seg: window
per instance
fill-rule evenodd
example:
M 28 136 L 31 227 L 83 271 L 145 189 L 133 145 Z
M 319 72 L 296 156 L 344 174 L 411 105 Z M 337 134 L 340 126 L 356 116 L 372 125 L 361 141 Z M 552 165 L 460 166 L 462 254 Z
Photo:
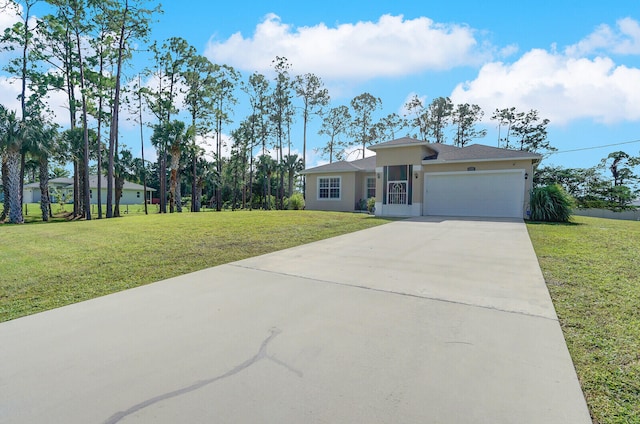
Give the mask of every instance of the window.
M 318 199 L 340 200 L 341 196 L 341 177 L 318 177 Z
M 376 181 L 375 177 L 367 177 L 366 182 L 366 198 L 375 198 L 376 194 Z

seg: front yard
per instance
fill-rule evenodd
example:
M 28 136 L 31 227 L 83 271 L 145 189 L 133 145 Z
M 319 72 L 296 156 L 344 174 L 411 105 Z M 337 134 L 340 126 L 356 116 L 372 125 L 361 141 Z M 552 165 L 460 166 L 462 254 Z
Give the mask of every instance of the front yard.
M 303 211 L 237 211 L 239 212 L 130 215 L 123 218 L 86 221 L 39 223 L 19 225 L 0 224 L 0 322 L 58 307 L 198 270 L 382 224 L 389 221 L 362 214 Z
M 528 229 L 553 301 L 590 410 L 595 423 L 640 423 L 640 222 L 580 217 L 574 217 L 572 224 L 562 225 L 529 223 Z

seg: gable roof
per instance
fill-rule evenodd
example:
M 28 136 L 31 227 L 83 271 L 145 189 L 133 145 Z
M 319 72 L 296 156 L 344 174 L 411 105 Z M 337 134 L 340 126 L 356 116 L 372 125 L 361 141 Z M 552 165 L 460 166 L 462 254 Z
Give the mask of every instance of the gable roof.
M 302 174 L 323 173 L 348 172 L 375 172 L 376 162 L 376 156 L 371 156 L 365 158 L 352 161 L 340 161 L 327 164 L 312 168 L 307 169 L 301 172 Z
M 526 151 L 515 150 L 493 147 L 480 144 L 472 144 L 461 148 L 456 146 L 439 143 L 432 143 L 407 137 L 377 144 L 368 148 L 373 151 L 381 149 L 415 146 L 424 146 L 435 153 L 432 155 L 428 155 L 422 160 L 432 160 L 440 162 L 453 162 L 458 161 L 462 162 L 473 161 L 505 160 L 518 159 L 529 159 L 538 161 L 542 159 L 542 155 Z

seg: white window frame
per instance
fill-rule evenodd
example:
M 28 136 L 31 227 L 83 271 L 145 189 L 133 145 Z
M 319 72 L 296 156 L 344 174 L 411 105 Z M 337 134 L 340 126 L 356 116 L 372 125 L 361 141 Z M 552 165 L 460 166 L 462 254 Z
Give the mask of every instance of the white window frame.
M 317 178 L 317 201 L 340 201 L 342 193 L 342 176 L 322 176 Z M 321 197 L 321 180 L 328 180 L 328 187 L 326 188 L 328 191 L 328 197 Z M 331 197 L 331 191 L 336 189 L 337 187 L 338 193 L 338 197 Z M 332 186 L 332 180 L 337 180 L 338 187 Z
M 376 195 L 376 178 L 375 176 L 365 177 L 365 195 L 366 199 L 377 196 Z M 369 185 L 369 181 L 373 181 L 373 185 L 372 187 L 374 192 L 374 196 L 369 196 L 369 189 L 370 189 Z

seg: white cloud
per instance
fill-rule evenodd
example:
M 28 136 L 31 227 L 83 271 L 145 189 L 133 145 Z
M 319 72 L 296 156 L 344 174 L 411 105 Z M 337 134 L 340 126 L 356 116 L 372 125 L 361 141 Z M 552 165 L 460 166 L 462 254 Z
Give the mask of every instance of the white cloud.
M 239 32 L 222 41 L 210 39 L 205 53 L 213 62 L 229 64 L 240 69 L 251 71 L 269 72 L 272 60 L 277 56 L 285 56 L 294 67 L 296 73 L 313 72 L 327 79 L 343 78 L 356 79 L 410 75 L 427 70 L 446 70 L 458 66 L 479 64 L 486 56 L 475 37 L 475 31 L 467 26 L 436 23 L 425 17 L 404 20 L 403 16 L 382 15 L 377 22 L 358 22 L 329 27 L 322 23 L 311 27 L 296 27 L 282 22 L 276 14 L 269 14 L 258 24 L 252 37 L 246 38 Z
M 18 10 L 14 9 L 12 2 L 8 0 L 0 0 L 0 11 L 3 13 L 0 13 L 0 33 L 4 33 L 4 30 L 12 26 L 19 21 L 19 13 L 22 9 L 21 5 L 17 5 Z
M 616 21 L 616 28 L 611 28 L 609 25 L 603 24 L 599 26 L 589 35 L 577 43 L 566 48 L 565 52 L 568 56 L 579 57 L 601 52 L 629 55 L 640 54 L 640 24 L 635 20 L 629 17 Z
M 457 86 L 451 96 L 454 103 L 477 103 L 486 111 L 485 120 L 488 120 L 495 109 L 514 106 L 521 110 L 538 109 L 542 117 L 549 118 L 555 124 L 563 124 L 572 120 L 587 118 L 606 123 L 640 120 L 640 69 L 615 64 L 613 60 L 605 57 L 587 58 L 575 58 L 567 55 L 536 49 L 528 52 L 511 65 L 500 62 L 488 63 L 481 68 L 476 79 Z
M 69 122 L 68 101 L 65 93 L 59 90 L 51 90 L 45 98 L 44 102 L 51 111 L 52 122 L 62 126 L 68 126 Z M 16 78 L 4 76 L 0 75 L 0 103 L 10 110 L 15 110 L 18 116 L 21 116 L 21 105 L 18 99 L 20 92 L 20 80 Z M 27 91 L 27 96 L 29 95 L 29 91 Z

